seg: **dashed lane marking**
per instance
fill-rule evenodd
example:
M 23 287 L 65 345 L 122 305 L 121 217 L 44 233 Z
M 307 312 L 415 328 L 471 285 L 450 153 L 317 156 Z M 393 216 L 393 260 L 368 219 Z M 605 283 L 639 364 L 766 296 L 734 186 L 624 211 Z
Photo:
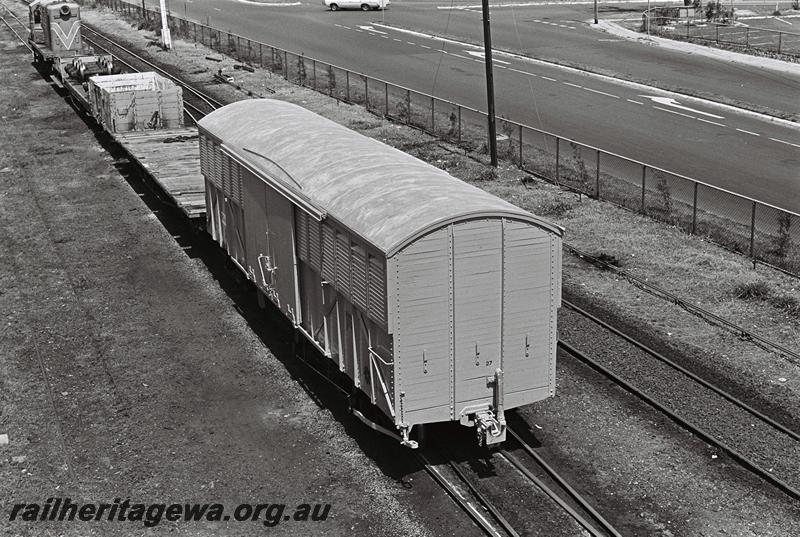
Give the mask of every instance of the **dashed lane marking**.
M 664 108 L 657 106 L 653 106 L 653 108 L 667 112 L 673 114 L 693 119 L 698 119 L 693 116 L 672 110 Z
M 779 139 L 774 138 L 770 138 L 770 140 L 788 145 L 800 148 L 800 145 L 789 142 Z
M 540 75 L 541 78 L 554 82 L 557 82 L 557 80 L 553 78 L 548 77 L 543 75 Z
M 595 93 L 610 97 L 612 98 L 619 99 L 620 97 L 616 95 L 586 87 L 583 88 L 586 90 Z
M 625 100 L 631 103 L 639 105 L 643 105 L 644 103 L 630 99 L 627 99 Z
M 697 120 L 702 122 L 711 124 L 722 127 L 727 127 L 726 125 L 716 122 L 708 120 L 701 118 L 696 118 Z
M 582 86 L 568 82 L 564 81 L 563 84 L 577 88 L 582 88 Z
M 750 131 L 738 128 L 736 128 L 737 131 L 755 136 L 761 136 L 760 134 Z

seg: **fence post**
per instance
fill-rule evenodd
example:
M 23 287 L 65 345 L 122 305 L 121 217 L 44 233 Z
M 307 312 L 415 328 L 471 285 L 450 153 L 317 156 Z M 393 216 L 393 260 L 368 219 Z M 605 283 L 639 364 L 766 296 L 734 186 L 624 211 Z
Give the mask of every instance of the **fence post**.
M 746 27 L 746 41 L 745 45 L 748 49 L 749 47 L 749 27 Z
M 369 108 L 368 89 L 368 77 L 364 75 L 364 79 L 365 85 L 364 84 L 365 96 L 365 107 L 368 112 L 369 112 Z
M 555 176 L 554 180 L 557 185 L 559 183 L 560 169 L 560 138 L 556 136 L 556 159 Z
M 461 106 L 459 103 L 458 108 L 458 143 L 461 143 Z
M 259 63 L 260 67 L 264 68 L 263 59 L 263 46 L 261 42 L 259 42 Z
M 519 126 L 519 167 L 520 169 L 524 169 L 523 162 L 523 128 L 521 123 Z
M 699 183 L 695 181 L 694 183 L 693 196 L 693 210 L 692 221 L 691 234 L 695 234 L 696 230 L 697 205 L 698 191 L 698 187 Z
M 432 123 L 431 130 L 431 134 L 435 135 L 435 98 L 431 96 L 431 117 Z
M 312 59 L 312 68 L 313 84 L 313 88 L 316 92 L 317 88 L 316 65 L 316 60 Z
M 719 26 L 716 22 L 715 24 L 716 38 L 716 43 L 719 43 Z
M 407 89 L 406 102 L 407 106 L 406 117 L 406 124 L 410 124 L 411 112 L 411 101 L 410 90 Z
M 389 108 L 388 87 L 388 82 L 385 82 L 385 113 L 385 117 L 389 117 Z
M 595 199 L 600 199 L 600 163 L 601 153 L 598 148 L 596 151 L 596 195 Z
M 345 70 L 346 76 L 346 102 L 350 103 L 350 92 L 349 85 L 350 87 L 349 81 L 350 77 L 349 75 L 350 73 L 348 69 L 346 72 Z
M 756 267 L 756 261 L 754 247 L 755 222 L 756 216 L 756 201 L 752 201 L 751 223 L 750 246 L 750 255 L 752 259 L 754 270 Z
M 289 80 L 288 59 L 288 52 L 284 50 L 284 71 L 285 75 L 284 76 L 285 80 Z
M 646 214 L 645 202 L 646 182 L 646 174 L 647 166 L 643 164 L 642 171 L 642 177 L 641 206 L 641 210 L 642 214 Z
M 781 53 L 782 37 L 782 32 L 779 32 L 778 35 L 778 40 L 777 53 L 779 54 Z

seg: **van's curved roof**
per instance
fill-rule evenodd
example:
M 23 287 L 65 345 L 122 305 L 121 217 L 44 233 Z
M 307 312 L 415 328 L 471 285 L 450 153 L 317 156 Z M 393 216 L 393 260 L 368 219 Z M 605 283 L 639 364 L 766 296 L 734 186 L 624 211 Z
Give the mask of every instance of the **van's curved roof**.
M 453 177 L 437 168 L 385 144 L 359 134 L 294 104 L 270 99 L 250 99 L 227 105 L 202 118 L 198 125 L 247 162 L 250 168 L 274 179 L 276 170 L 258 154 L 278 165 L 292 180 L 281 182 L 383 251 L 389 257 L 421 235 L 448 223 L 482 217 L 507 217 L 525 221 L 559 235 L 561 228 L 482 190 Z

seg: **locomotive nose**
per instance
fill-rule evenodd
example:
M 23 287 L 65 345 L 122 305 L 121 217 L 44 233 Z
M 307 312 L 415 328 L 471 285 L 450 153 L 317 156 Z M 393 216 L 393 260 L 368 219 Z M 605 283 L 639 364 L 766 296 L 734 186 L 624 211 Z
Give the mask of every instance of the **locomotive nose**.
M 71 15 L 71 11 L 69 6 L 67 5 L 62 5 L 60 9 L 60 15 L 65 18 L 70 16 Z

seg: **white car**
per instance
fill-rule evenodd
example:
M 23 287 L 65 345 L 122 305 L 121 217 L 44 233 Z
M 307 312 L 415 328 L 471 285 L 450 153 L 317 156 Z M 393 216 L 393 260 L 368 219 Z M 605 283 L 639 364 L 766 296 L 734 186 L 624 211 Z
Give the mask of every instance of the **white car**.
M 329 7 L 331 11 L 337 11 L 341 9 L 359 9 L 363 11 L 386 9 L 390 5 L 390 0 L 323 0 L 324 4 Z

